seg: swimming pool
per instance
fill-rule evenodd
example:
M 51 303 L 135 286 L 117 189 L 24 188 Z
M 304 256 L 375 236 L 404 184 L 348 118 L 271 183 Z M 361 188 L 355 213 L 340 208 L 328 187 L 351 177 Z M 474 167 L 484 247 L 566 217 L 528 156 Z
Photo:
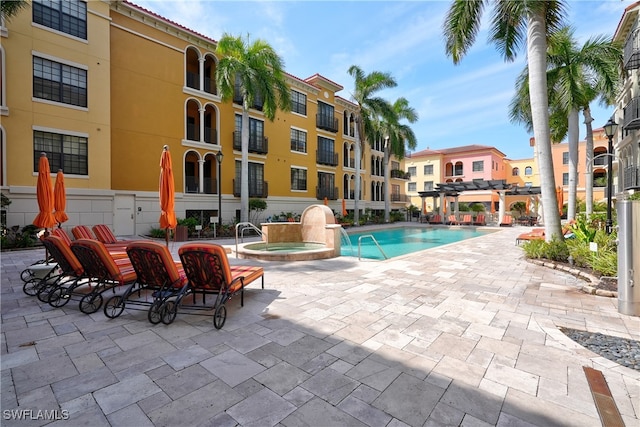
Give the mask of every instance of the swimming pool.
M 351 246 L 343 239 L 341 250 L 341 256 L 358 256 L 358 241 L 361 236 L 372 235 L 389 258 L 395 257 L 422 250 L 428 249 L 494 232 L 490 230 L 481 230 L 473 228 L 433 228 L 399 227 L 381 230 L 369 231 L 348 234 Z M 384 257 L 371 238 L 362 238 L 361 243 L 361 257 L 372 259 L 384 259 Z

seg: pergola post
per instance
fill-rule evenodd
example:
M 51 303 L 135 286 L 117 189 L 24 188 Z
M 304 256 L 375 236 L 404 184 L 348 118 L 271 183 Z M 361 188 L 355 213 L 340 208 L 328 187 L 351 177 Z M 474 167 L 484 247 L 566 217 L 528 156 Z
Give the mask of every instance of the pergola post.
M 505 190 L 501 190 L 498 192 L 499 196 L 499 210 L 498 214 L 499 214 L 498 220 L 498 224 L 500 224 L 505 215 L 505 211 L 506 211 L 505 207 L 506 203 Z

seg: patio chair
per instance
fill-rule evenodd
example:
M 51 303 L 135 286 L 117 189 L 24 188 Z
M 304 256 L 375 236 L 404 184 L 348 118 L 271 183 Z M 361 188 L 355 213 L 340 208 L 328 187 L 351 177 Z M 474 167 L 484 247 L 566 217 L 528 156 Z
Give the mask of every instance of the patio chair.
M 264 271 L 262 267 L 244 266 L 229 266 L 226 251 L 222 246 L 214 244 L 189 243 L 179 248 L 179 254 L 184 270 L 189 281 L 190 291 L 194 293 L 194 298 L 200 294 L 204 305 L 206 295 L 215 294 L 216 299 L 212 309 L 214 310 L 213 323 L 216 329 L 221 329 L 226 321 L 226 310 L 225 303 L 233 296 L 239 292 L 242 307 L 244 302 L 244 287 L 260 278 L 264 290 Z
M 478 214 L 472 224 L 474 225 L 478 225 L 482 226 L 486 225 L 486 218 L 484 214 Z
M 447 224 L 450 225 L 460 225 L 460 223 L 457 219 L 455 215 L 451 214 L 453 215 L 449 215 L 447 219 Z
M 89 227 L 84 225 L 78 225 L 73 227 L 71 231 L 75 239 L 87 239 L 96 240 L 95 236 Z
M 136 280 L 136 273 L 128 259 L 115 260 L 109 253 L 103 243 L 96 240 L 84 239 L 79 239 L 71 243 L 71 249 L 83 268 L 87 279 L 87 286 L 80 290 L 74 289 L 63 291 L 60 287 L 52 292 L 49 301 L 54 307 L 59 298 L 70 298 L 74 296 L 81 296 L 79 307 L 82 312 L 86 314 L 94 313 L 102 306 L 103 300 L 102 293 L 117 286 L 129 284 Z
M 176 316 L 178 307 L 182 299 L 188 292 L 189 286 L 180 262 L 175 262 L 166 246 L 157 242 L 147 241 L 137 241 L 130 244 L 126 250 L 136 274 L 136 280 L 128 286 L 122 294 L 114 295 L 105 302 L 104 313 L 108 318 L 118 317 L 124 310 L 126 306 L 143 307 L 148 309 L 148 320 L 154 325 L 161 321 L 166 324 L 172 323 Z
M 442 224 L 442 217 L 440 214 L 436 214 L 429 218 L 428 223 L 433 224 Z
M 471 225 L 472 223 L 472 215 L 470 214 L 466 214 L 462 217 L 464 218 L 459 222 L 461 225 Z
M 72 241 L 69 235 L 64 229 L 60 228 L 56 228 L 52 230 L 51 235 L 53 235 L 59 238 L 66 244 L 70 246 Z
M 118 240 L 116 236 L 108 226 L 104 224 L 97 224 L 92 227 L 93 232 L 98 240 L 107 245 L 126 245 L 136 240 Z
M 502 219 L 502 221 L 499 225 L 502 227 L 508 227 L 512 226 L 513 222 L 513 219 L 511 215 L 504 215 Z
M 544 240 L 545 238 L 545 232 L 544 228 L 535 228 L 529 232 L 523 233 L 519 235 L 516 239 L 516 245 L 518 245 L 523 241 L 540 240 Z
M 39 300 L 43 302 L 50 302 L 51 293 L 59 288 L 72 289 L 77 286 L 84 273 L 84 269 L 71 250 L 69 245 L 67 245 L 63 239 L 55 235 L 51 235 L 42 239 L 43 244 L 54 260 L 57 265 L 58 276 L 43 279 L 38 288 L 36 294 Z M 55 300 L 59 305 L 50 304 L 56 307 L 64 306 L 69 300 L 68 297 Z

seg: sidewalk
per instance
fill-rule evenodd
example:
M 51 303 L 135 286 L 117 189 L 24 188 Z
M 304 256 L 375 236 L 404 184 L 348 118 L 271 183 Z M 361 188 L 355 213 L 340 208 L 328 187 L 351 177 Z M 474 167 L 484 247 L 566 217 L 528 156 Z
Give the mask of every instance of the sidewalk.
M 329 260 L 288 263 L 230 259 L 230 263 L 260 265 L 265 268 L 265 290 L 251 284 L 245 293 L 245 305 L 241 308 L 238 296 L 227 303 L 228 317 L 222 330 L 214 329 L 211 317 L 178 315 L 173 325 L 150 325 L 145 311 L 126 311 L 117 319 L 106 319 L 101 310 L 88 316 L 81 313 L 75 301 L 58 310 L 22 293 L 21 270 L 43 256 L 43 250 L 2 253 L 1 272 L 2 351 L 1 362 L 2 426 L 36 426 L 48 424 L 47 416 L 59 416 L 52 426 L 95 426 L 399 426 L 601 426 L 601 422 L 583 368 L 590 367 L 602 372 L 627 427 L 640 425 L 640 371 L 622 367 L 576 344 L 557 328 L 566 327 L 640 340 L 640 318 L 618 314 L 617 299 L 588 295 L 578 290 L 579 278 L 527 262 L 514 242 L 525 227 L 501 228 L 496 233 L 385 261 L 372 261 L 346 257 Z M 177 244 L 170 247 L 175 256 Z

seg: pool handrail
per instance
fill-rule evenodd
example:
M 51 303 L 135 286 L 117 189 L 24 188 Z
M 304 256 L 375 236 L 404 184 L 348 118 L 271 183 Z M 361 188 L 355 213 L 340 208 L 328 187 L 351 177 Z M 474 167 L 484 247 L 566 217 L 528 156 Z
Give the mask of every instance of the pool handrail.
M 244 230 L 247 229 L 252 229 L 257 232 L 259 236 L 262 236 L 262 231 L 253 224 L 250 222 L 241 222 L 236 224 L 235 229 L 235 236 L 236 258 L 238 258 L 238 230 L 241 226 L 242 227 L 240 236 L 242 240 L 243 243 L 244 241 Z
M 363 235 L 358 238 L 358 256 L 359 262 L 361 259 L 361 240 L 364 238 L 371 238 L 374 243 L 378 248 L 384 257 L 384 259 L 389 259 L 375 238 L 372 234 L 367 234 L 369 235 Z

